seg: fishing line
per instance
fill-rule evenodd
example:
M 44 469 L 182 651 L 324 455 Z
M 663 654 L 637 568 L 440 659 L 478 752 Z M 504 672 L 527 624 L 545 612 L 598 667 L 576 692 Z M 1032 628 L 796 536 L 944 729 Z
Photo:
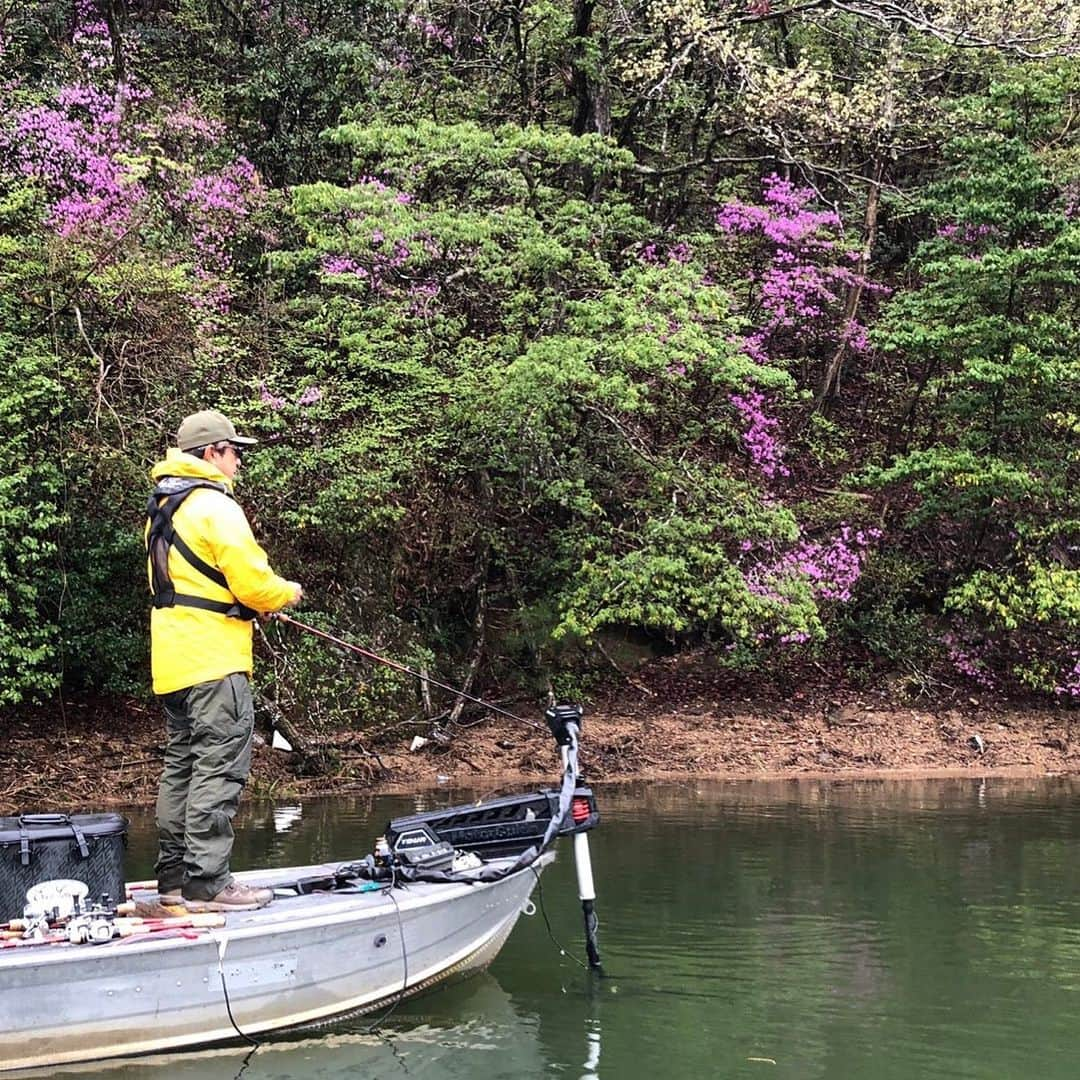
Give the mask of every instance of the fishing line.
M 294 626 L 331 643 L 344 650 L 353 652 L 373 662 L 378 663 L 449 692 L 517 722 L 544 731 L 543 725 L 527 719 L 491 703 L 415 670 L 363 647 L 346 641 L 311 625 L 302 622 L 283 612 L 277 612 L 270 615 L 270 619 Z

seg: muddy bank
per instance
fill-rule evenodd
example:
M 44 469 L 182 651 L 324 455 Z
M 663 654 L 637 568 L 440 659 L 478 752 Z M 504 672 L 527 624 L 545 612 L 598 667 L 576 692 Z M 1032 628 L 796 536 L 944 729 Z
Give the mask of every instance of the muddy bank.
M 956 692 L 929 699 L 902 700 L 886 689 L 840 690 L 803 683 L 796 689 L 741 684 L 661 663 L 644 678 L 620 685 L 588 706 L 581 757 L 590 782 L 699 777 L 766 778 L 1080 773 L 1080 743 L 1074 745 L 1073 724 L 1078 711 L 1051 703 L 1007 702 Z M 323 755 L 324 775 L 302 775 L 295 755 L 257 746 L 249 796 L 300 797 L 359 791 L 395 791 L 445 786 L 488 792 L 554 778 L 559 763 L 548 733 L 505 720 L 472 717 L 466 725 L 434 730 L 428 722 L 401 724 L 376 737 L 348 732 L 310 734 L 310 746 Z M 160 767 L 164 725 L 156 707 L 135 702 L 69 705 L 18 719 L 0 720 L 0 813 L 153 804 Z M 539 709 L 527 701 L 504 702 L 518 714 L 540 720 Z M 428 740 L 419 750 L 409 749 L 416 735 Z

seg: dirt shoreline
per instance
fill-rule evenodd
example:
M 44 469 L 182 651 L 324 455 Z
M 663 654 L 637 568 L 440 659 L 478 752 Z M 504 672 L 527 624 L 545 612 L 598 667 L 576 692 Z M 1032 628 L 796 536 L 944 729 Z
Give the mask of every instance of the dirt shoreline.
M 1080 740 L 1072 741 L 1076 709 L 1052 703 L 1003 702 L 959 695 L 927 703 L 898 701 L 886 691 L 745 689 L 698 680 L 683 672 L 662 694 L 638 684 L 594 703 L 586 712 L 581 758 L 589 782 L 720 780 L 904 779 L 973 776 L 1024 777 L 1080 773 Z M 558 773 L 558 755 L 546 730 L 534 730 L 497 716 L 445 731 L 424 722 L 400 725 L 377 738 L 353 732 L 310 733 L 309 746 L 325 755 L 328 771 L 320 775 L 297 775 L 297 756 L 259 745 L 247 796 L 297 799 L 347 793 L 391 793 L 456 788 L 486 794 L 549 783 Z M 155 706 L 129 701 L 121 707 L 83 704 L 19 719 L 0 720 L 0 814 L 153 805 L 160 768 L 164 726 Z M 539 719 L 538 710 L 522 702 L 515 711 Z M 410 749 L 416 735 L 427 740 L 419 749 Z

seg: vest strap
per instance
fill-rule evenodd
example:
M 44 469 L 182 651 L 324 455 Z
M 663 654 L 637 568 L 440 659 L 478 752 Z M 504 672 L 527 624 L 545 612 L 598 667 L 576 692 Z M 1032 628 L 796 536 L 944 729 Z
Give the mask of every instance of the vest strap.
M 251 620 L 257 616 L 257 612 L 236 600 L 230 602 L 177 593 L 168 572 L 168 554 L 173 547 L 195 570 L 228 592 L 232 591 L 224 574 L 197 555 L 176 531 L 173 525 L 173 514 L 191 492 L 200 487 L 215 490 L 231 498 L 227 486 L 206 480 L 177 477 L 163 477 L 149 498 L 147 513 L 150 523 L 147 539 L 147 550 L 151 576 L 152 603 L 155 608 L 165 608 L 180 605 L 206 610 L 232 618 Z
M 179 606 L 185 606 L 214 612 L 229 617 L 250 620 L 257 616 L 257 612 L 238 602 L 230 603 L 223 601 L 217 601 L 209 598 L 177 593 L 173 591 L 167 598 L 161 594 L 154 597 L 152 605 L 156 608 Z

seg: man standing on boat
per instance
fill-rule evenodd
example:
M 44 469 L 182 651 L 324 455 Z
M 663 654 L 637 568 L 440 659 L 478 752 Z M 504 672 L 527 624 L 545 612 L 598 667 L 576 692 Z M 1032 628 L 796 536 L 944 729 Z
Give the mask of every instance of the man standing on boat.
M 244 451 L 258 440 L 238 435 L 232 422 L 218 411 L 205 410 L 186 417 L 178 429 L 177 444 L 150 472 L 156 486 L 148 503 L 146 534 L 149 579 L 154 605 L 151 615 L 151 664 L 154 693 L 161 699 L 167 718 L 167 745 L 157 804 L 159 853 L 155 868 L 162 903 L 184 903 L 192 911 L 251 910 L 271 902 L 271 889 L 251 889 L 235 881 L 229 870 L 234 837 L 232 822 L 251 763 L 254 712 L 251 689 L 253 618 L 300 602 L 302 587 L 275 574 L 233 495 L 233 483 Z

